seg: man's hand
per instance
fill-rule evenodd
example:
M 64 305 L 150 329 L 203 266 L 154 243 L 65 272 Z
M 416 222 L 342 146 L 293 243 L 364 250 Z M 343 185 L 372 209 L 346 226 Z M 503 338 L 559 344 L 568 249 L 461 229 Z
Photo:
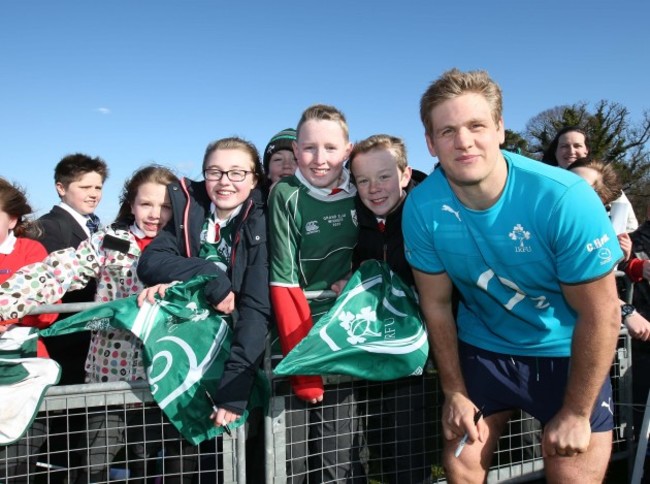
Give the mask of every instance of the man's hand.
M 230 314 L 234 311 L 235 307 L 235 295 L 231 290 L 226 297 L 220 302 L 218 304 L 213 306 L 216 310 L 222 313 L 226 314 Z
M 571 457 L 586 452 L 589 446 L 591 437 L 590 417 L 576 414 L 563 407 L 548 423 L 543 430 L 542 447 L 544 456 L 562 456 Z
M 173 284 L 159 284 L 146 288 L 139 294 L 137 299 L 138 307 L 142 307 L 146 299 L 150 304 L 155 304 L 155 296 L 158 295 L 161 299 L 164 298 L 167 288 Z
M 472 443 L 477 440 L 484 442 L 488 429 L 484 419 L 480 419 L 476 424 L 474 418 L 479 409 L 475 406 L 471 400 L 461 393 L 454 393 L 446 397 L 443 407 L 443 414 L 442 419 L 444 439 L 451 440 L 463 437 L 467 432 L 468 436 L 468 442 Z

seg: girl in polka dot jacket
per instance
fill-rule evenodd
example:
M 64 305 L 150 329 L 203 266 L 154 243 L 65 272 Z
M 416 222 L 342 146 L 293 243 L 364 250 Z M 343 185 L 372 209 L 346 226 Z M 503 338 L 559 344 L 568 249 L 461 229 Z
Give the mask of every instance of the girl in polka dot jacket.
M 166 186 L 178 180 L 170 170 L 156 165 L 150 165 L 137 171 L 125 184 L 121 200 L 121 207 L 114 224 L 99 230 L 76 248 L 68 248 L 51 253 L 43 262 L 30 264 L 18 271 L 0 287 L 0 300 L 7 300 L 0 309 L 0 320 L 22 317 L 34 306 L 55 303 L 67 292 L 85 287 L 92 278 L 97 280 L 96 302 L 106 302 L 140 293 L 145 288 L 138 278 L 136 272 L 137 263 L 143 250 L 171 218 L 171 212 Z M 139 340 L 128 331 L 114 329 L 109 331 L 93 331 L 89 352 L 85 364 L 86 382 L 129 381 L 146 378 L 142 357 L 142 346 Z

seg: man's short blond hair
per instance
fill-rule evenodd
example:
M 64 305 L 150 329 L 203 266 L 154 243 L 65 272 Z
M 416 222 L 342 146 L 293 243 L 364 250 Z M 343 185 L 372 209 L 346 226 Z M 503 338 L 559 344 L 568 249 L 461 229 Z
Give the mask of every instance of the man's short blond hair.
M 333 121 L 338 123 L 341 127 L 346 141 L 349 141 L 349 128 L 344 114 L 334 106 L 321 104 L 316 104 L 309 107 L 303 112 L 296 129 L 297 133 L 297 139 L 299 139 L 301 128 L 306 122 L 311 120 L 324 121 Z
M 352 168 L 353 162 L 355 157 L 360 154 L 369 152 L 376 149 L 388 150 L 393 156 L 396 161 L 398 169 L 403 172 L 408 166 L 406 146 L 403 140 L 397 137 L 385 134 L 376 134 L 356 143 L 355 144 L 349 158 L 350 168 Z
M 433 136 L 433 127 L 431 117 L 432 110 L 442 103 L 468 93 L 482 94 L 490 106 L 494 121 L 498 124 L 502 116 L 502 93 L 500 88 L 489 76 L 487 71 L 479 70 L 463 72 L 456 68 L 445 72 L 444 74 L 430 85 L 423 95 L 420 102 L 420 116 L 427 135 Z

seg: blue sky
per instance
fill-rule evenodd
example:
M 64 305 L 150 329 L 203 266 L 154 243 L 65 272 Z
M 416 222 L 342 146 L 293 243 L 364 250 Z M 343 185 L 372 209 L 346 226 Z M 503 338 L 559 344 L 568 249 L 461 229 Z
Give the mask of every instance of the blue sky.
M 426 150 L 418 112 L 419 98 L 429 83 L 449 68 L 486 69 L 504 90 L 504 116 L 506 128 L 522 131 L 527 121 L 541 111 L 561 104 L 604 99 L 618 102 L 630 109 L 632 120 L 640 120 L 643 111 L 650 109 L 647 25 L 650 9 L 648 0 L 616 1 L 516 0 L 445 2 L 439 0 L 377 1 L 348 0 L 263 2 L 175 1 L 162 0 L 56 1 L 7 0 L 0 2 L 0 175 L 23 185 L 39 215 L 58 202 L 53 185 L 53 167 L 64 155 L 78 151 L 105 158 L 111 171 L 98 213 L 106 223 L 116 215 L 121 185 L 137 167 L 152 162 L 168 165 L 183 175 L 198 178 L 204 149 L 210 141 L 235 134 L 253 141 L 261 152 L 274 132 L 296 124 L 302 110 L 317 101 L 337 105 L 347 116 L 353 141 L 382 131 L 405 138 L 412 166 L 428 172 L 435 162 Z

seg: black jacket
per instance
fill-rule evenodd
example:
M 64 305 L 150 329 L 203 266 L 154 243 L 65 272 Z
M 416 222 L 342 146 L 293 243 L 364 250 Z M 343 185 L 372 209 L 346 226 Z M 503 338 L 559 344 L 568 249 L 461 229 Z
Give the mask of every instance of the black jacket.
M 204 223 L 210 212 L 210 201 L 204 183 L 183 179 L 180 184 L 171 184 L 168 188 L 173 212 L 172 219 L 144 251 L 137 268 L 139 278 L 147 285 L 188 280 L 197 275 L 214 274 L 219 276 L 207 284 L 205 290 L 206 299 L 212 304 L 217 304 L 232 290 L 236 297 L 236 308 L 233 314 L 233 338 L 230 356 L 225 365 L 224 374 L 214 396 L 215 402 L 220 407 L 240 414 L 245 410 L 255 376 L 263 357 L 271 313 L 269 293 L 268 260 L 266 218 L 261 192 L 255 189 L 244 203 L 241 211 L 234 220 L 235 228 L 230 268 L 226 275 L 215 263 L 198 257 L 201 245 L 200 236 Z
M 84 229 L 69 212 L 57 205 L 54 205 L 50 212 L 38 218 L 38 223 L 43 233 L 38 237 L 38 241 L 42 243 L 49 254 L 56 251 L 70 247 L 77 248 L 88 236 Z M 93 279 L 85 288 L 76 291 L 72 291 L 65 294 L 62 299 L 63 303 L 93 302 L 96 290 L 96 283 Z M 62 319 L 69 316 L 69 314 L 64 314 L 58 319 Z
M 49 253 L 66 248 L 71 247 L 77 248 L 82 241 L 88 238 L 88 236 L 84 229 L 69 212 L 57 205 L 54 205 L 51 211 L 39 218 L 38 221 L 43 231 L 42 235 L 38 239 L 44 246 Z
M 392 212 L 386 217 L 384 233 L 379 230 L 376 217 L 372 211 L 365 206 L 357 195 L 355 200 L 359 230 L 358 242 L 354 252 L 353 261 L 353 268 L 357 269 L 363 261 L 372 259 L 385 261 L 394 272 L 398 274 L 403 281 L 410 286 L 414 286 L 414 280 L 411 268 L 404 255 L 404 243 L 402 229 L 402 218 L 403 202 Z M 406 189 L 407 193 L 427 176 L 421 172 L 413 169 L 411 181 Z
M 44 338 L 44 342 L 50 357 L 59 363 L 62 368 L 62 374 L 59 385 L 83 384 L 85 380 L 85 364 L 90 342 L 90 333 L 86 331 Z M 85 230 L 69 212 L 55 204 L 50 211 L 39 218 L 38 223 L 43 233 L 37 238 L 44 246 L 49 254 L 56 251 L 70 247 L 76 248 L 89 237 Z M 95 300 L 96 282 L 93 278 L 83 289 L 67 292 L 60 300 L 64 303 L 91 302 Z M 70 313 L 63 313 L 58 316 L 57 321 L 73 315 Z

